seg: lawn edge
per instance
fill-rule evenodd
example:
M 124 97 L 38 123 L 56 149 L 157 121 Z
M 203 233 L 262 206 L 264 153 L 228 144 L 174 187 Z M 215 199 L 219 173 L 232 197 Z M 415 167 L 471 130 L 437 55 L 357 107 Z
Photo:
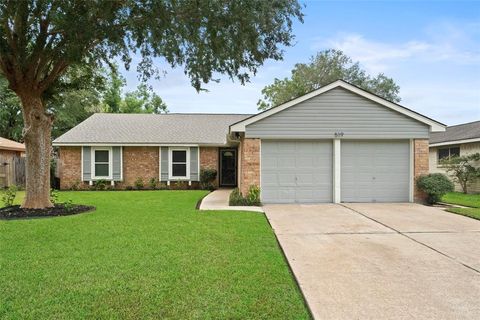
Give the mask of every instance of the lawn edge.
M 297 287 L 301 294 L 304 306 L 305 306 L 308 311 L 310 318 L 311 319 L 315 319 L 310 305 L 309 304 L 303 291 L 301 288 L 299 281 L 294 272 L 291 265 L 286 256 L 284 249 L 281 244 L 274 230 L 274 229 L 265 213 L 265 212 L 261 213 L 263 214 L 275 237 L 276 242 L 279 247 L 282 254 L 283 259 L 286 263 L 290 273 Z
M 451 210 L 456 208 L 448 208 L 444 211 L 462 216 L 476 220 L 480 221 L 480 218 L 478 218 L 474 216 L 468 214 L 456 212 Z M 469 207 L 465 209 L 478 209 L 478 208 L 473 207 Z M 458 209 L 462 209 L 462 208 L 460 208 Z M 466 208 L 463 208 L 464 209 Z

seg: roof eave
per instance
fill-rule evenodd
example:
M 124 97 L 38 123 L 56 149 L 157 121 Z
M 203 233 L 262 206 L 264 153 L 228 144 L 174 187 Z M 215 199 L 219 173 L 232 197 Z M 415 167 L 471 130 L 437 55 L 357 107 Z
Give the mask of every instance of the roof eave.
M 432 143 L 428 145 L 431 147 L 444 146 L 449 145 L 460 144 L 471 143 L 480 142 L 480 137 L 476 138 L 467 139 L 457 140 L 447 141 Z

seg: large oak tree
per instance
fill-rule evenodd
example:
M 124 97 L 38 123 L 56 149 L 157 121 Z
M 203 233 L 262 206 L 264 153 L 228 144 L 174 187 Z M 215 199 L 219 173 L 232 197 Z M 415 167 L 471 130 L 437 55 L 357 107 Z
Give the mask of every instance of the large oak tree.
M 373 77 L 362 69 L 359 62 L 353 62 L 351 58 L 346 55 L 340 50 L 332 49 L 321 51 L 311 58 L 309 63 L 300 63 L 296 64 L 291 72 L 291 78 L 278 79 L 276 78 L 272 84 L 265 87 L 262 91 L 263 97 L 257 103 L 259 110 L 265 110 L 296 98 L 340 79 L 344 80 L 393 102 L 398 102 L 401 100 L 399 96 L 399 87 L 392 78 L 390 78 L 381 73 Z
M 295 0 L 142 0 L 90 0 L 0 0 L 0 71 L 22 103 L 22 113 L 25 126 L 23 132 L 27 153 L 26 197 L 22 206 L 26 208 L 43 208 L 52 206 L 49 197 L 49 169 L 51 142 L 51 129 L 54 116 L 45 108 L 44 99 L 46 93 L 70 67 L 78 65 L 96 65 L 119 58 L 129 67 L 133 53 L 142 57 L 137 69 L 142 77 L 147 78 L 155 74 L 154 57 L 161 57 L 173 67 L 182 67 L 196 89 L 200 90 L 202 84 L 211 81 L 216 73 L 222 73 L 243 83 L 267 59 L 282 59 L 282 46 L 289 46 L 292 42 L 292 23 L 294 19 L 302 20 L 301 5 Z

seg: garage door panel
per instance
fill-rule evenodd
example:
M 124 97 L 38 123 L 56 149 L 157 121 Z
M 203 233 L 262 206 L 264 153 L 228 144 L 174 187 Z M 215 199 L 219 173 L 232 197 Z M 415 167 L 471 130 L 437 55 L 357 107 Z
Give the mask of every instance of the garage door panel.
M 342 141 L 341 146 L 341 200 L 344 202 L 407 202 L 409 199 L 409 177 L 410 173 L 409 160 L 410 155 L 409 140 L 402 141 Z
M 261 168 L 262 200 L 265 203 L 289 203 L 293 202 L 302 203 L 332 202 L 332 141 L 278 141 L 262 140 L 261 152 L 262 154 Z M 263 160 L 268 158 L 268 162 Z

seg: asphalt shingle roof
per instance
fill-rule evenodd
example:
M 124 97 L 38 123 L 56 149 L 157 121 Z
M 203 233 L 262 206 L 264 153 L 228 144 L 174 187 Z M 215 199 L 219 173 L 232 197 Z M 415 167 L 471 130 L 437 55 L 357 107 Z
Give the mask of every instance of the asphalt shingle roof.
M 21 143 L 1 137 L 0 138 L 0 150 L 6 150 L 21 151 L 25 151 L 25 145 Z
M 480 138 L 480 121 L 473 122 L 452 126 L 447 127 L 445 132 L 437 132 L 431 133 L 430 138 L 430 144 L 469 139 Z
M 102 143 L 109 144 L 202 144 L 225 145 L 229 126 L 252 115 L 245 114 L 131 114 L 118 114 L 98 113 L 93 115 L 55 140 L 53 144 L 60 144 L 64 143 L 71 144 L 98 144 Z

